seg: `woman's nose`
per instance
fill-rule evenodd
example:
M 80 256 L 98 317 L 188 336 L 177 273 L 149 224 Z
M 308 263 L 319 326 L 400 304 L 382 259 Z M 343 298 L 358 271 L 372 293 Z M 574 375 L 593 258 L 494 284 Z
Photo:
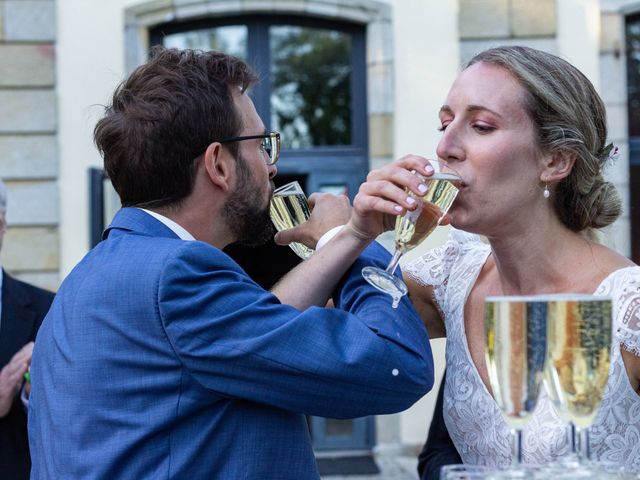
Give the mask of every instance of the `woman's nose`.
M 438 158 L 445 161 L 452 161 L 464 159 L 464 150 L 460 142 L 459 134 L 456 130 L 454 124 L 449 124 L 443 134 L 437 146 L 436 151 Z

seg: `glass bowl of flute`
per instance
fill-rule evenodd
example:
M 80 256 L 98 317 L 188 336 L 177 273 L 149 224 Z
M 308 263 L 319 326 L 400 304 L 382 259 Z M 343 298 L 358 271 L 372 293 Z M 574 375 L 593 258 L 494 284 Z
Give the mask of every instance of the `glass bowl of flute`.
M 396 308 L 401 298 L 408 293 L 407 287 L 400 277 L 394 275 L 402 255 L 422 243 L 440 223 L 453 203 L 458 193 L 461 182 L 460 176 L 445 163 L 439 160 L 431 160 L 431 164 L 434 169 L 433 176 L 424 176 L 414 171 L 411 172 L 420 178 L 427 188 L 426 192 L 422 196 L 418 196 L 406 188 L 407 194 L 417 200 L 416 208 L 396 218 L 394 234 L 394 245 L 395 249 L 392 259 L 385 270 L 370 266 L 363 268 L 362 275 L 369 283 L 377 289 L 388 294 L 392 297 L 392 307 Z

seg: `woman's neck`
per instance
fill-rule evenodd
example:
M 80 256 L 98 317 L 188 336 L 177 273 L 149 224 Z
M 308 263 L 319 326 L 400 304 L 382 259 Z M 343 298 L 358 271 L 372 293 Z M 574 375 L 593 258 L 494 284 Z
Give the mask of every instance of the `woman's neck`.
M 592 293 L 594 270 L 593 244 L 579 234 L 571 231 L 559 222 L 550 221 L 545 224 L 537 223 L 523 231 L 508 235 L 488 238 L 492 249 L 492 259 L 495 265 L 497 276 L 495 288 L 503 291 L 497 293 L 508 295 L 521 294 L 536 294 L 558 292 L 579 292 Z

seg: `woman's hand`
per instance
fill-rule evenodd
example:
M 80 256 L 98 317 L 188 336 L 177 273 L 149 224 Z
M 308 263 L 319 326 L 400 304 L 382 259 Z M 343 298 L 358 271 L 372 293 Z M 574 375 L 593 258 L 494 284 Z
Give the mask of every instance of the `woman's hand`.
M 416 209 L 416 200 L 405 192 L 407 188 L 418 196 L 422 196 L 426 192 L 427 188 L 418 176 L 414 175 L 412 170 L 424 176 L 431 176 L 434 171 L 427 159 L 414 155 L 407 155 L 398 160 L 379 169 L 371 171 L 367 177 L 367 181 L 360 186 L 359 192 L 354 200 L 353 211 L 348 225 L 353 234 L 364 240 L 372 240 L 382 233 L 393 228 L 396 216 L 404 214 L 408 210 Z

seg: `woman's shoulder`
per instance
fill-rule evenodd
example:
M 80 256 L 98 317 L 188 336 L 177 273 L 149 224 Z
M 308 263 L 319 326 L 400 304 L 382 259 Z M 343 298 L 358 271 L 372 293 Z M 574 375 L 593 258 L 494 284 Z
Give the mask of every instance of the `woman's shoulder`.
M 602 283 L 611 283 L 612 281 L 619 280 L 626 278 L 636 278 L 640 277 L 640 267 L 628 258 L 613 250 L 603 245 L 598 245 L 593 249 L 594 263 L 600 271 L 606 273 Z

